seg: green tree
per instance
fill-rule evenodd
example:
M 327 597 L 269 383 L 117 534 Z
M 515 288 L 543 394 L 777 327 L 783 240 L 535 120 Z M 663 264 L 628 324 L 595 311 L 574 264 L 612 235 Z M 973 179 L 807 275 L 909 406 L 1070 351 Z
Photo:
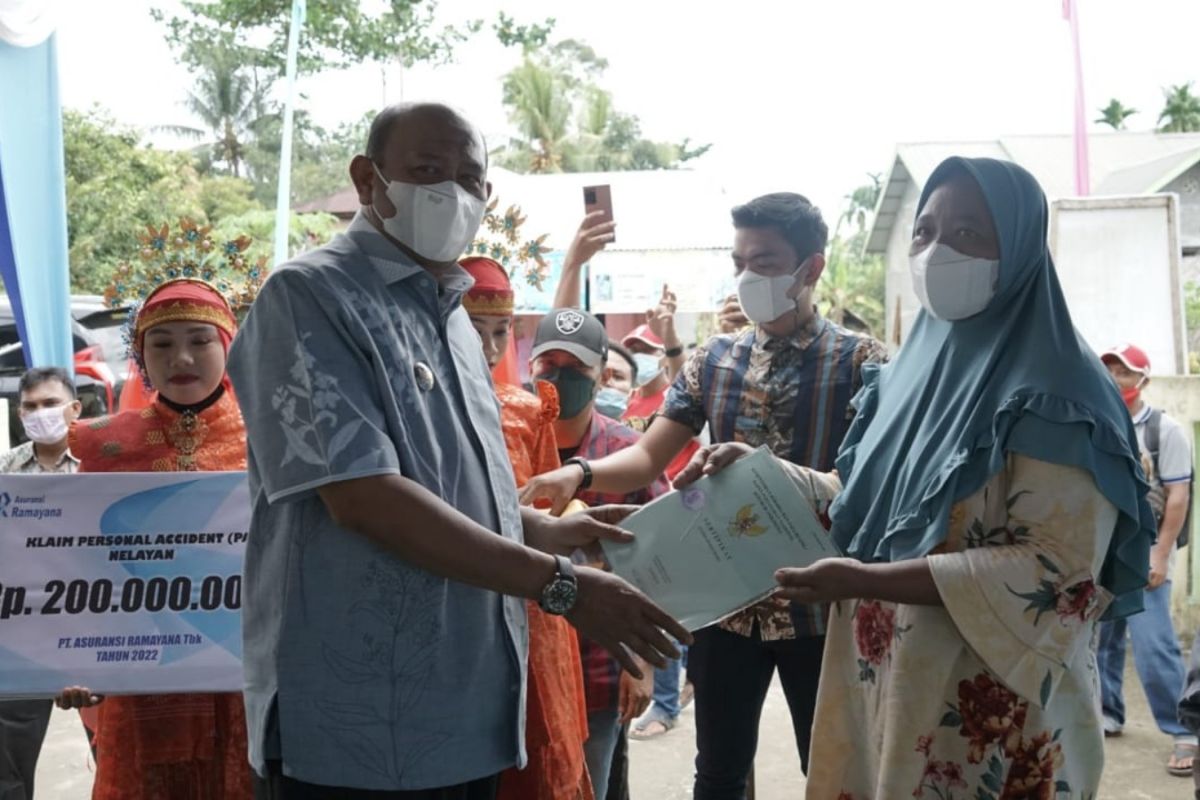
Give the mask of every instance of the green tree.
M 540 173 L 564 171 L 566 152 L 571 146 L 569 139 L 572 105 L 565 76 L 548 65 L 526 59 L 505 76 L 503 84 L 503 103 L 509 110 L 509 118 L 519 134 L 503 152 L 499 160 L 503 165 L 519 171 Z
M 495 162 L 514 171 L 535 173 L 669 169 L 705 154 L 710 145 L 693 146 L 687 138 L 677 143 L 650 140 L 643 135 L 638 117 L 617 110 L 610 92 L 599 86 L 608 63 L 584 42 L 566 39 L 536 54 L 527 51 L 524 60 L 503 78 L 503 100 L 516 135 L 492 154 Z
M 873 215 L 882 190 L 882 178 L 881 173 L 868 173 L 871 183 L 860 186 L 843 198 L 848 202 L 846 208 L 839 219 L 837 228 L 839 229 L 843 223 L 854 224 L 860 233 L 865 230 L 869 219 Z
M 256 127 L 261 126 L 268 115 L 266 96 L 271 82 L 261 80 L 256 69 L 241 65 L 236 49 L 219 48 L 209 51 L 193 72 L 196 88 L 189 91 L 185 106 L 205 127 L 167 126 L 170 131 L 199 139 L 207 135 L 213 139 L 205 146 L 211 150 L 211 160 L 222 165 L 235 176 L 241 175 L 249 146 L 254 137 Z
M 72 291 L 99 294 L 108 282 L 115 266 L 136 251 L 137 236 L 149 224 L 175 223 L 183 216 L 202 224 L 213 224 L 220 235 L 230 237 L 244 232 L 255 239 L 253 255 L 271 255 L 274 215 L 254 199 L 255 186 L 244 177 L 202 173 L 192 153 L 158 151 L 145 145 L 136 131 L 119 125 L 107 113 L 95 108 L 85 113 L 64 108 L 63 118 L 70 272 Z M 325 241 L 332 233 L 337 221 L 327 215 L 293 215 L 291 235 L 293 253 Z
M 864 255 L 862 246 L 865 233 L 859 233 L 847 240 L 836 236 L 830 244 L 825 269 L 819 282 L 818 299 L 824 306 L 823 312 L 828 319 L 840 325 L 846 323 L 848 314 L 852 314 L 863 322 L 875 336 L 881 335 L 885 322 L 885 301 L 886 269 L 882 258 L 878 255 Z
M 262 207 L 254 196 L 254 186 L 247 180 L 239 177 L 219 175 L 202 175 L 198 190 L 198 200 L 205 219 L 216 220 L 239 215 Z
M 1193 82 L 1180 85 L 1176 85 L 1164 90 L 1165 104 L 1158 121 L 1160 132 L 1191 132 L 1200 131 L 1200 98 L 1191 91 Z
M 138 235 L 148 225 L 175 224 L 182 216 L 214 227 L 216 236 L 230 239 L 245 233 L 255 239 L 249 254 L 254 258 L 272 255 L 274 213 L 254 198 L 255 185 L 244 177 L 201 173 L 192 153 L 158 151 L 143 144 L 137 132 L 117 124 L 107 113 L 95 108 L 85 113 L 64 108 L 63 117 L 71 287 L 75 292 L 100 293 L 108 282 L 116 265 L 136 252 Z M 290 250 L 292 255 L 326 242 L 337 231 L 338 221 L 328 214 L 293 214 L 290 226 Z
M 275 226 L 275 211 L 260 208 L 220 219 L 214 224 L 213 235 L 217 241 L 231 240 L 241 235 L 248 235 L 254 240 L 246 252 L 248 260 L 253 261 L 265 256 L 269 264 L 273 256 L 273 241 Z M 288 250 L 290 258 L 324 244 L 338 232 L 341 223 L 331 214 L 317 213 L 302 214 L 292 213 L 289 222 Z
M 456 47 L 481 30 L 485 22 L 477 18 L 451 25 L 438 24 L 436 0 L 389 0 L 367 4 L 354 0 L 308 0 L 302 45 L 298 57 L 298 69 L 305 74 L 367 62 L 398 63 L 407 68 L 421 62 L 442 63 L 450 60 Z M 167 27 L 167 39 L 185 63 L 199 67 L 214 48 L 230 48 L 239 54 L 241 63 L 263 65 L 276 74 L 283 74 L 293 0 L 181 0 L 179 13 L 156 7 L 150 13 Z M 537 47 L 545 43 L 555 20 L 523 25 L 501 11 L 491 25 L 494 35 L 507 46 Z
M 349 164 L 353 156 L 363 151 L 374 112 L 369 112 L 357 121 L 343 124 L 330 131 L 314 124 L 307 113 L 298 110 L 295 119 L 291 184 L 291 203 L 295 205 L 326 196 L 349 186 Z M 258 136 L 246 155 L 254 186 L 254 197 L 266 207 L 275 205 L 282 135 L 282 119 L 277 115 L 271 115 L 257 128 Z
M 838 220 L 829 246 L 825 269 L 819 283 L 817 299 L 824 304 L 823 313 L 836 324 L 846 324 L 851 316 L 858 319 L 876 336 L 882 335 L 885 323 L 886 270 L 882 256 L 865 254 L 867 231 L 883 189 L 880 173 L 868 173 L 870 183 L 859 186 L 844 197 L 845 207 Z M 842 234 L 843 225 L 853 225 L 856 231 L 848 237 Z
M 109 116 L 97 108 L 85 113 L 64 109 L 63 117 L 70 277 L 73 290 L 97 294 L 102 289 L 116 264 L 129 255 L 136 234 L 149 224 L 184 216 L 205 219 L 202 198 L 202 180 L 189 154 L 155 151 L 143 145 L 137 132 L 119 125 Z
M 1125 121 L 1131 116 L 1137 113 L 1136 109 L 1127 107 L 1114 97 L 1104 108 L 1100 109 L 1101 116 L 1093 122 L 1108 125 L 1114 130 L 1122 130 L 1126 129 Z
M 1184 290 L 1187 337 L 1189 352 L 1190 371 L 1194 374 L 1200 374 L 1200 282 L 1190 281 L 1185 284 Z

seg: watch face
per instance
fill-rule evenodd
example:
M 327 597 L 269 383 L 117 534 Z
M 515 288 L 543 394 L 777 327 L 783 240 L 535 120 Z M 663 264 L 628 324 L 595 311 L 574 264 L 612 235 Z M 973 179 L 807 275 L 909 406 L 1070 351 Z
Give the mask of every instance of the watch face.
M 541 605 L 546 612 L 558 615 L 565 614 L 573 608 L 577 595 L 577 588 L 575 582 L 564 578 L 558 577 L 548 585 L 544 591 Z

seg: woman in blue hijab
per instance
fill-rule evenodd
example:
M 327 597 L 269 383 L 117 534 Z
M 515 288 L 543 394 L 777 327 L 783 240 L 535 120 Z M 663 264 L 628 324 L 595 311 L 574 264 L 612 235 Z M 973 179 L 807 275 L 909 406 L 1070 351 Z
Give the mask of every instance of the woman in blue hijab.
M 1096 795 L 1104 761 L 1090 639 L 1099 618 L 1138 612 L 1154 529 L 1129 416 L 1103 366 L 1073 327 L 1046 244 L 1047 205 L 1036 179 L 1017 165 L 992 160 L 951 158 L 934 170 L 921 199 L 910 252 L 912 279 L 923 310 L 897 360 L 868 376 L 834 475 L 822 475 L 781 462 L 819 512 L 828 512 L 833 537 L 848 556 L 778 573 L 782 595 L 801 602 L 833 602 L 819 692 L 807 789 L 809 798 L 1082 798 Z M 746 451 L 739 444 L 703 449 L 675 485 L 716 471 Z

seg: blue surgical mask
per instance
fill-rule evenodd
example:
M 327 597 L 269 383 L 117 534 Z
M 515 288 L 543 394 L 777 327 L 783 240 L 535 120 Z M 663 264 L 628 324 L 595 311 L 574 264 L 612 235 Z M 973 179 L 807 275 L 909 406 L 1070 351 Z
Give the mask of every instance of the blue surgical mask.
M 638 353 L 633 356 L 636 365 L 637 375 L 634 387 L 639 388 L 647 384 L 657 377 L 662 370 L 662 367 L 659 356 Z
M 559 395 L 560 407 L 559 419 L 571 419 L 581 414 L 595 396 L 596 381 L 575 369 L 567 368 L 559 368 L 534 376 L 536 380 L 544 380 L 554 385 Z
M 629 400 L 628 395 L 610 387 L 605 387 L 598 392 L 595 399 L 595 407 L 598 412 L 611 419 L 620 420 L 624 415 L 628 407 Z

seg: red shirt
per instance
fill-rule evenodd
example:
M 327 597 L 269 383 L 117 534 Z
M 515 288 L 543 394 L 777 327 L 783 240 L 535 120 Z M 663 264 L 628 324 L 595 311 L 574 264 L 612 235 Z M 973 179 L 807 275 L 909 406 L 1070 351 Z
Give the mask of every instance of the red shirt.
M 622 418 L 622 422 L 637 431 L 644 433 L 657 415 L 665 401 L 670 386 L 669 382 L 663 385 L 662 390 L 652 395 L 646 396 L 636 393 L 631 396 L 627 409 Z M 668 465 L 664 473 L 669 481 L 673 481 L 676 475 L 684 469 L 700 446 L 699 440 L 693 438 Z
M 580 650 L 583 668 L 585 693 L 588 712 L 615 709 L 618 705 L 620 665 L 603 647 L 580 636 Z M 578 448 L 577 455 L 588 460 L 595 460 L 633 445 L 641 435 L 622 423 L 595 412 L 590 429 Z M 605 504 L 644 504 L 670 490 L 666 480 L 660 477 L 650 487 L 625 495 L 602 494 L 584 490 L 575 496 L 592 507 Z

